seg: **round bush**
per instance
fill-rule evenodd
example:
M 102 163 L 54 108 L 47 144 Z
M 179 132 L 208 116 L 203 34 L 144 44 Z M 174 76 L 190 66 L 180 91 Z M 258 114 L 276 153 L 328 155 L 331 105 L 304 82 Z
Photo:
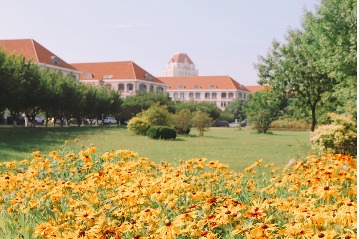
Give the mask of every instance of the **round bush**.
M 150 138 L 155 139 L 162 139 L 166 140 L 171 139 L 175 139 L 177 135 L 176 132 L 176 131 L 173 127 L 165 126 L 153 126 L 148 129 L 147 134 Z
M 148 119 L 145 117 L 135 117 L 131 118 L 127 125 L 128 129 L 138 135 L 146 135 L 147 131 L 150 127 L 149 122 L 148 124 Z

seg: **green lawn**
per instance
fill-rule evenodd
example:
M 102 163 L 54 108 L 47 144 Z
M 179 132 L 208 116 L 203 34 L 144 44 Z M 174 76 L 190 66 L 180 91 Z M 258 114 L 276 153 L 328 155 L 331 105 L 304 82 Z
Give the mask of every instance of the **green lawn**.
M 174 141 L 170 141 L 152 140 L 145 136 L 138 136 L 121 127 L 67 127 L 63 128 L 59 127 L 17 128 L 8 128 L 4 127 L 0 129 L 0 161 L 19 160 L 30 157 L 30 153 L 35 150 L 40 150 L 44 155 L 54 149 L 59 150 L 65 140 L 73 140 L 75 137 L 80 139 L 78 144 L 72 143 L 67 146 L 78 152 L 81 143 L 86 146 L 95 145 L 101 153 L 118 149 L 128 149 L 138 152 L 141 156 L 145 156 L 156 162 L 164 161 L 171 162 L 176 162 L 181 159 L 185 160 L 197 157 L 205 157 L 211 160 L 218 160 L 223 163 L 229 164 L 231 169 L 236 170 L 241 170 L 253 162 L 259 159 L 263 159 L 264 163 L 269 163 L 273 162 L 278 166 L 282 167 L 292 158 L 305 157 L 309 152 L 309 131 L 275 131 L 271 134 L 258 134 L 254 131 L 249 129 L 241 130 L 230 128 L 213 128 L 205 132 L 205 137 L 198 137 L 196 131 L 192 130 L 189 136 L 180 136 Z

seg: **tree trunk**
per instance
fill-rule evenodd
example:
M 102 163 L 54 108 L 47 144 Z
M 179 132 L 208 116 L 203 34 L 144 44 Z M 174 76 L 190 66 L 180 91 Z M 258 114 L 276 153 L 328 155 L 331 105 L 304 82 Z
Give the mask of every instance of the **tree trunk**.
M 317 122 L 316 121 L 316 108 L 315 106 L 311 106 L 312 121 L 311 124 L 311 132 L 314 132 L 315 127 Z

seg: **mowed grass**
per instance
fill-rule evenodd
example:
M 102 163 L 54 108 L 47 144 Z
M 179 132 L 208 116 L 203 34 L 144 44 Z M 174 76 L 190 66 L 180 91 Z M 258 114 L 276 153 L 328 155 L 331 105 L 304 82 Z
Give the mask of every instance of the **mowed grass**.
M 211 128 L 205 132 L 204 137 L 197 137 L 198 133 L 195 129 L 187 136 L 179 136 L 175 141 L 154 140 L 144 136 L 135 135 L 122 127 L 111 127 L 66 127 L 62 128 L 58 127 L 18 128 L 0 128 L 0 161 L 20 160 L 31 157 L 30 153 L 36 150 L 40 150 L 42 154 L 46 154 L 53 150 L 60 150 L 66 139 L 70 142 L 66 147 L 78 152 L 81 145 L 88 147 L 94 144 L 100 153 L 121 149 L 128 149 L 137 152 L 142 156 L 147 157 L 151 160 L 158 163 L 162 161 L 176 163 L 180 160 L 185 160 L 193 158 L 207 158 L 210 160 L 218 160 L 222 163 L 229 164 L 230 168 L 235 171 L 242 170 L 258 159 L 263 159 L 263 163 L 273 163 L 278 167 L 284 167 L 291 158 L 303 158 L 310 152 L 309 137 L 309 131 L 273 131 L 272 134 L 259 134 L 255 131 L 247 128 L 243 130 L 239 130 L 234 128 Z M 79 143 L 73 143 L 75 138 L 79 139 Z

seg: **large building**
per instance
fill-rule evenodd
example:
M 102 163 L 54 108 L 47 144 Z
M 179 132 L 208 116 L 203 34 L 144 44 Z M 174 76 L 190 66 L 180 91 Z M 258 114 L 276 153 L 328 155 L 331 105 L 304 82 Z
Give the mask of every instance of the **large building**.
M 109 89 L 117 91 L 124 97 L 134 96 L 138 91 L 157 92 L 161 92 L 166 93 L 167 85 L 133 62 L 131 61 L 125 61 L 123 62 L 109 62 L 87 63 L 75 63 L 71 65 L 82 72 L 80 76 L 80 82 L 89 85 L 93 85 L 97 86 L 101 85 L 105 86 Z
M 0 40 L 0 48 L 9 54 L 22 55 L 26 61 L 31 61 L 37 63 L 41 68 L 55 70 L 65 75 L 72 77 L 82 83 L 97 86 L 104 86 L 109 89 L 117 91 L 124 97 L 132 96 L 141 91 L 152 92 L 162 92 L 169 95 L 174 100 L 208 102 L 213 102 L 222 110 L 226 108 L 231 102 L 237 99 L 249 100 L 248 95 L 259 90 L 263 90 L 262 86 L 250 86 L 246 87 L 240 84 L 229 76 L 198 76 L 198 71 L 194 63 L 186 53 L 176 53 L 166 65 L 162 75 L 165 77 L 155 77 L 132 61 L 109 62 L 79 63 L 69 64 L 59 57 L 32 39 L 20 39 L 16 40 Z
M 223 110 L 234 100 L 239 99 L 248 100 L 248 97 L 251 92 L 230 77 L 228 76 L 183 76 L 181 77 L 159 77 L 159 81 L 160 80 L 165 83 L 169 86 L 167 92 L 173 100 L 187 101 L 206 102 L 211 102 L 216 104 L 219 108 Z
M 179 52 L 174 55 L 166 65 L 163 71 L 162 75 L 165 77 L 186 76 L 198 76 L 198 71 L 195 66 L 193 62 L 186 53 L 181 53 Z
M 67 76 L 73 77 L 74 79 L 78 80 L 81 72 L 76 69 L 58 56 L 47 49 L 34 40 L 32 39 L 17 39 L 13 40 L 0 40 L 0 49 L 2 49 L 8 54 L 22 55 L 25 59 L 25 61 L 30 61 L 38 64 L 41 68 L 55 70 Z

